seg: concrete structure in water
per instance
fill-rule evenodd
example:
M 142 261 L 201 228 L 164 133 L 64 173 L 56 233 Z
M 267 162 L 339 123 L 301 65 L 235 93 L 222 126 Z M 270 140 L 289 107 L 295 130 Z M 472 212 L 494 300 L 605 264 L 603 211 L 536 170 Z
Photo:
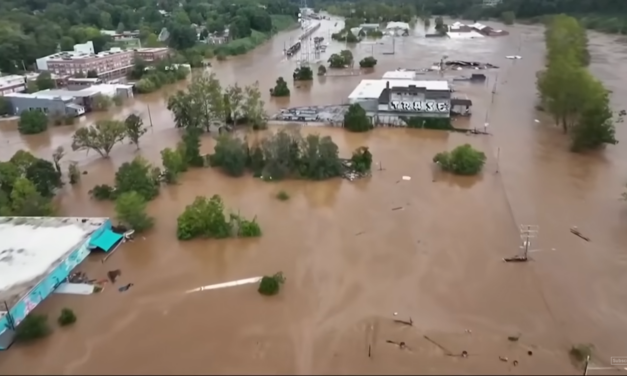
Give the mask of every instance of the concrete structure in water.
M 385 79 L 370 79 L 362 80 L 349 96 L 348 100 L 350 104 L 358 103 L 364 108 L 373 122 L 377 124 L 400 124 L 402 117 L 419 117 L 442 118 L 450 117 L 451 112 L 465 113 L 471 105 L 471 101 L 467 99 L 452 98 L 452 91 L 447 81 L 439 81 L 433 80 L 421 81 L 415 80 L 415 73 L 410 71 L 394 71 L 385 73 Z
M 123 236 L 112 231 L 110 219 L 104 218 L 31 217 L 30 217 L 0 217 L 0 350 L 7 350 L 14 340 L 16 328 L 32 310 L 51 294 L 94 249 L 110 253 L 123 241 Z

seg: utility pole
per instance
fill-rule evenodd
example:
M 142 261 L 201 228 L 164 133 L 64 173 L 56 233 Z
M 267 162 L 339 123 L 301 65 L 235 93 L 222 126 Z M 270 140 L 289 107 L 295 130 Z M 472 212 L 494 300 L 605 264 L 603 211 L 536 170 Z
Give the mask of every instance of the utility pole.
M 500 147 L 497 147 L 496 160 L 496 171 L 495 173 L 499 174 L 500 157 Z
M 521 238 L 523 242 L 521 247 L 524 251 L 524 257 L 527 258 L 531 242 L 531 239 L 537 238 L 539 230 L 539 225 L 520 225 L 519 228 Z
M 153 122 L 152 123 L 151 111 L 149 105 L 147 105 L 148 114 L 150 123 L 150 125 L 152 133 L 154 133 Z

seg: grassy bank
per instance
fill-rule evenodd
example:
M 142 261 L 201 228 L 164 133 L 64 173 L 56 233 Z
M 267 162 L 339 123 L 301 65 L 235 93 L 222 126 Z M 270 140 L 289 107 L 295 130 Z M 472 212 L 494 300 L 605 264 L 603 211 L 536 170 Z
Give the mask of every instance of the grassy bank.
M 271 15 L 273 30 L 271 33 L 262 33 L 253 29 L 250 37 L 234 40 L 228 43 L 215 48 L 215 54 L 219 57 L 234 56 L 244 54 L 252 50 L 267 41 L 272 35 L 295 26 L 297 22 L 293 17 L 286 15 Z

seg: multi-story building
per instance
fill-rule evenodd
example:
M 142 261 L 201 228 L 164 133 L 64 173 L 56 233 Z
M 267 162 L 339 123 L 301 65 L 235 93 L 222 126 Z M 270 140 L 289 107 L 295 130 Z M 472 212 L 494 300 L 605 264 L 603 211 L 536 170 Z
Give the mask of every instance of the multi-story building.
M 451 113 L 466 113 L 472 104 L 471 100 L 460 98 L 453 98 L 451 89 L 448 82 L 443 80 L 434 80 L 420 81 L 416 80 L 415 72 L 402 71 L 386 72 L 383 79 L 370 79 L 362 80 L 349 96 L 348 100 L 350 104 L 359 103 L 374 123 L 389 124 L 402 124 L 401 118 L 419 117 L 426 118 L 445 118 L 450 117 Z
M 26 80 L 24 76 L 16 75 L 10 75 L 6 76 L 0 76 L 0 97 L 11 93 L 23 92 L 26 88 Z
M 163 47 L 157 48 L 142 48 L 136 49 L 135 53 L 135 57 L 147 62 L 152 62 L 164 59 L 168 57 L 170 53 L 170 49 Z
M 163 58 L 169 54 L 168 48 L 146 48 L 130 49 L 112 48 L 107 51 L 102 51 L 94 54 L 92 42 L 84 44 L 92 46 L 91 52 L 88 48 L 76 48 L 80 45 L 75 46 L 74 51 L 60 52 L 52 55 L 37 59 L 37 66 L 39 70 L 53 73 L 64 76 L 72 76 L 78 74 L 86 74 L 89 72 L 96 72 L 99 78 L 106 79 L 111 79 L 124 76 L 133 68 L 135 57 L 138 56 L 147 61 L 155 61 Z

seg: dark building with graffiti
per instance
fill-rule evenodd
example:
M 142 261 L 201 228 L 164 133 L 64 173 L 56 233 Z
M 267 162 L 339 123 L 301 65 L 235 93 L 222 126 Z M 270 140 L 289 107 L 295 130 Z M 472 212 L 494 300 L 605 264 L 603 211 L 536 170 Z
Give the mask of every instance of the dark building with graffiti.
M 396 78 L 373 80 L 363 80 L 348 97 L 349 103 L 358 103 L 364 108 L 374 123 L 381 124 L 400 125 L 402 117 L 411 117 L 446 118 L 454 114 L 468 114 L 472 104 L 469 99 L 452 97 L 452 91 L 447 81 L 420 81 L 400 77 Z M 409 74 L 411 72 L 398 72 Z M 391 76 L 386 73 L 385 77 Z

